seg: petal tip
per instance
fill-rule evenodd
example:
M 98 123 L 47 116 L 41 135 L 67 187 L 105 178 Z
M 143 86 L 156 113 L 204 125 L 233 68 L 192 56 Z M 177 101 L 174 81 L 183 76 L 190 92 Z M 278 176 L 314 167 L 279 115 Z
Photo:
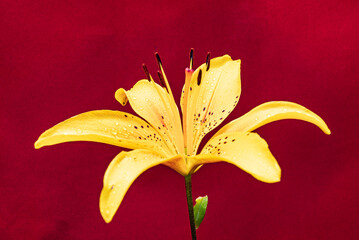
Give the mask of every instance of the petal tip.
M 281 169 L 278 163 L 277 162 L 270 171 L 270 173 L 265 176 L 255 176 L 254 174 L 254 177 L 261 181 L 268 183 L 276 183 L 281 181 Z
M 112 213 L 111 215 L 109 211 L 109 210 L 100 209 L 101 215 L 104 220 L 106 223 L 110 223 L 112 221 L 113 217 Z
M 272 179 L 274 180 L 269 183 L 276 183 L 281 181 L 281 172 L 280 170 L 277 176 Z
M 38 139 L 34 144 L 34 148 L 37 149 L 41 148 L 42 146 L 42 145 Z
M 104 199 L 104 192 L 103 190 L 100 196 L 99 206 L 101 215 L 104 220 L 106 223 L 110 223 L 112 220 L 116 211 L 114 211 L 107 205 L 107 201 Z
M 281 175 L 279 172 L 279 175 L 275 176 L 273 176 L 270 178 L 265 179 L 259 178 L 257 178 L 257 179 L 267 183 L 277 183 L 281 181 Z
M 122 88 L 118 89 L 115 93 L 115 99 L 123 106 L 125 106 L 127 104 L 128 100 L 126 93 L 126 92 L 127 91 Z
M 331 135 L 331 131 L 327 126 L 324 130 L 324 133 L 328 135 Z
M 327 135 L 331 135 L 331 131 L 328 127 L 326 123 L 325 123 L 323 119 L 320 118 L 320 122 L 317 124 L 316 125 Z

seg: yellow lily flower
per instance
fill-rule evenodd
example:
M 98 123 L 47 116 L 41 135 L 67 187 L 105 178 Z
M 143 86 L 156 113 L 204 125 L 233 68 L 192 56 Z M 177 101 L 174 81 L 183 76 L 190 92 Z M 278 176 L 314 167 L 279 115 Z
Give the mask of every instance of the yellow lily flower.
M 77 141 L 91 141 L 105 143 L 134 150 L 118 154 L 111 162 L 104 176 L 103 187 L 100 198 L 100 211 L 106 223 L 111 221 L 129 187 L 138 176 L 146 170 L 162 163 L 184 176 L 192 175 L 203 164 L 223 161 L 233 164 L 247 172 L 260 181 L 271 183 L 280 181 L 281 170 L 277 162 L 269 150 L 266 141 L 253 131 L 259 127 L 271 122 L 284 119 L 299 119 L 315 124 L 326 134 L 331 133 L 324 121 L 317 115 L 304 107 L 294 103 L 281 101 L 264 103 L 241 117 L 225 125 L 207 142 L 202 150 L 198 151 L 201 140 L 208 133 L 219 126 L 237 105 L 241 93 L 240 60 L 233 61 L 228 55 L 211 59 L 207 55 L 207 61 L 195 70 L 192 69 L 193 62 L 191 57 L 190 68 L 185 69 L 185 82 L 182 93 L 181 99 L 182 121 L 159 57 L 156 55 L 160 70 L 158 74 L 162 85 L 156 84 L 144 65 L 147 78 L 139 81 L 129 90 L 120 89 L 116 91 L 115 98 L 124 106 L 128 101 L 132 108 L 140 117 L 120 111 L 100 110 L 83 113 L 68 119 L 56 125 L 43 133 L 35 143 L 35 148 L 66 142 Z

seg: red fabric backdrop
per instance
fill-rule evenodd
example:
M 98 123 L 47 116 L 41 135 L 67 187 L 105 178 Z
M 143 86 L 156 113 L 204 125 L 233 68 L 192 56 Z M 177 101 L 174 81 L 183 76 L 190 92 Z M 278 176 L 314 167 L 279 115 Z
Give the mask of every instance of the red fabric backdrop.
M 145 62 L 153 74 L 157 69 L 153 53 L 160 53 L 177 101 L 184 81 L 184 69 L 188 64 L 188 51 L 192 46 L 195 50 L 195 67 L 205 61 L 206 51 L 211 51 L 213 57 L 228 53 L 235 59 L 242 59 L 242 95 L 237 107 L 226 122 L 245 113 L 261 103 L 272 100 L 287 100 L 302 104 L 320 115 L 332 130 L 332 136 L 327 136 L 314 126 L 304 122 L 291 120 L 278 122 L 262 127 L 258 131 L 266 140 L 282 168 L 282 182 L 274 184 L 266 184 L 258 181 L 238 168 L 225 163 L 206 165 L 193 176 L 193 196 L 206 195 L 210 196 L 207 214 L 198 232 L 198 239 L 358 239 L 358 200 L 358 157 L 355 151 L 358 147 L 358 107 L 359 41 L 358 1 L 343 0 L 213 1 L 66 1 L 1 0 L 0 5 L 0 106 L 1 110 L 0 193 L 0 239 L 190 239 L 190 233 L 183 177 L 166 167 L 160 166 L 149 170 L 138 178 L 128 192 L 113 221 L 108 225 L 102 220 L 98 207 L 103 175 L 111 159 L 123 149 L 99 143 L 71 143 L 35 150 L 33 144 L 43 131 L 64 119 L 85 111 L 99 109 L 118 109 L 131 111 L 129 107 L 122 107 L 114 99 L 114 91 L 120 87 L 129 88 L 144 76 L 140 65 Z

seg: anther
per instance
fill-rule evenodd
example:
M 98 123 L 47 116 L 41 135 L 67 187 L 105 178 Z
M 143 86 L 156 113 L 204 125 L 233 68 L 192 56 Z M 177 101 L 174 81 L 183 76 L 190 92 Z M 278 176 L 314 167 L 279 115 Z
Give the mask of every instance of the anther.
M 193 69 L 193 54 L 194 50 L 192 47 L 190 50 L 190 67 L 188 68 Z
M 161 74 L 160 80 L 161 80 L 163 86 L 167 91 L 171 97 L 174 102 L 174 98 L 170 87 L 166 76 L 163 69 L 162 62 L 159 56 L 158 52 L 156 52 L 155 55 L 157 61 Z
M 206 66 L 206 71 L 208 71 L 210 67 L 210 52 L 207 53 L 206 61 L 206 65 L 207 67 Z
M 200 68 L 197 78 L 197 85 L 199 86 L 201 83 L 202 74 L 202 70 Z
M 157 51 L 155 54 L 155 55 L 157 62 L 159 66 L 162 66 L 162 62 L 158 53 Z
M 161 71 L 157 71 L 158 76 L 162 87 L 166 89 L 166 85 L 162 74 Z
M 144 64 L 142 64 L 143 69 L 148 80 L 149 81 L 151 81 L 151 77 L 146 65 Z

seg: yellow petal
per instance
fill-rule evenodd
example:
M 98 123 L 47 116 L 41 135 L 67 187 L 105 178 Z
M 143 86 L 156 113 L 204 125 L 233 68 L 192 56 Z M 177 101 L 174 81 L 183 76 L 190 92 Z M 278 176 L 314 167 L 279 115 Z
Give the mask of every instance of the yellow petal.
M 40 148 L 44 146 L 52 145 L 65 142 L 78 141 L 90 141 L 104 143 L 127 148 L 134 149 L 141 148 L 155 150 L 167 156 L 169 152 L 163 139 L 159 135 L 159 133 L 146 122 L 139 118 L 131 114 L 118 111 L 104 110 L 97 110 L 83 113 L 68 119 L 58 124 L 44 132 L 35 143 L 35 148 Z
M 131 106 L 135 112 L 149 122 L 161 135 L 170 149 L 172 149 L 173 154 L 181 152 L 183 154 L 183 140 L 182 129 L 179 114 L 177 107 L 166 90 L 157 84 L 154 83 L 147 80 L 139 80 L 133 87 L 133 88 L 127 91 L 122 88 L 116 91 L 115 96 L 118 101 L 122 104 L 126 104 L 127 98 L 131 105 Z
M 257 179 L 264 182 L 271 183 L 280 181 L 281 171 L 277 162 L 269 150 L 266 141 L 257 134 L 255 133 L 230 133 L 226 134 L 223 134 L 210 140 L 205 146 L 200 154 L 189 159 L 189 160 L 192 165 L 192 169 L 194 169 L 201 164 L 223 161 L 233 164 L 250 174 Z
M 195 153 L 202 138 L 209 132 L 220 124 L 231 112 L 237 104 L 241 92 L 240 69 L 240 60 L 232 61 L 231 57 L 227 55 L 217 58 L 211 59 L 209 69 L 206 64 L 202 64 L 199 68 L 195 70 L 191 78 L 190 87 L 183 90 L 189 89 L 189 92 L 182 93 L 188 97 L 186 102 L 187 108 L 183 110 L 187 112 L 187 127 L 189 154 L 193 154 Z
M 149 150 L 136 150 L 129 152 L 122 152 L 114 158 L 108 167 L 104 176 L 103 187 L 100 197 L 100 211 L 102 216 L 107 223 L 111 221 L 122 201 L 127 191 L 136 178 L 145 171 L 150 168 L 168 161 L 173 161 L 177 159 L 177 157 L 169 159 L 163 158 L 159 155 Z
M 298 104 L 290 102 L 282 101 L 275 101 L 262 104 L 253 109 L 249 112 L 239 118 L 234 120 L 223 127 L 214 135 L 217 136 L 224 133 L 237 132 L 249 132 L 254 130 L 268 123 L 275 121 L 286 119 L 296 119 L 306 121 L 314 124 L 320 128 L 323 132 L 329 135 L 331 133 L 325 122 L 317 115 L 304 107 Z

